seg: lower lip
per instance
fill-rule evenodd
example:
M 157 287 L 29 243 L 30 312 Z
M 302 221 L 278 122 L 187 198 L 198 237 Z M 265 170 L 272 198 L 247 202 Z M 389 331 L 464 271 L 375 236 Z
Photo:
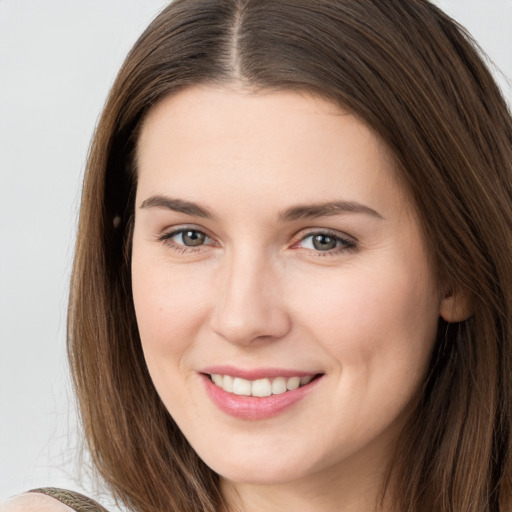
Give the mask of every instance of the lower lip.
M 321 377 L 316 378 L 308 384 L 293 390 L 278 394 L 265 397 L 240 396 L 225 391 L 221 388 L 212 382 L 209 376 L 203 374 L 201 376 L 205 385 L 206 391 L 209 397 L 215 405 L 225 413 L 233 417 L 248 420 L 259 420 L 271 418 L 283 412 L 306 397 L 309 392 L 313 390 L 321 379 Z

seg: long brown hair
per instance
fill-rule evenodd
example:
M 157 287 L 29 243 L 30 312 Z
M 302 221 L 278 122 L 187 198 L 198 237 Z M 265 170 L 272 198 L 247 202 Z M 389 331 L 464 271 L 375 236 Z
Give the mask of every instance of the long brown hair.
M 435 350 L 414 413 L 396 449 L 387 482 L 396 497 L 395 510 L 403 512 L 511 512 L 512 506 L 511 425 L 512 401 L 512 122 L 507 106 L 470 36 L 443 12 L 425 0 L 175 0 L 151 23 L 129 54 L 110 93 L 91 146 L 84 186 L 70 299 L 68 341 L 70 360 L 86 438 L 95 466 L 116 495 L 134 510 L 148 512 L 177 511 L 214 511 L 223 508 L 218 476 L 198 458 L 160 401 L 145 366 L 132 303 L 130 279 L 130 237 L 136 179 L 134 163 L 138 128 L 148 110 L 165 96 L 191 84 L 221 85 L 235 81 L 254 89 L 310 91 L 351 110 L 376 131 L 395 155 L 397 170 L 414 203 L 436 273 L 442 285 L 471 294 L 474 314 L 464 322 L 448 324 L 440 320 Z

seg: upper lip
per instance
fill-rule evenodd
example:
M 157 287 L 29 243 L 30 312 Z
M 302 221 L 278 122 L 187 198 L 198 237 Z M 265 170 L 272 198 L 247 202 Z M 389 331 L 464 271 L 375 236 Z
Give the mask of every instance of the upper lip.
M 248 380 L 256 380 L 266 378 L 286 377 L 284 378 L 297 377 L 314 376 L 323 372 L 296 370 L 292 369 L 271 367 L 265 368 L 254 368 L 250 369 L 244 368 L 239 368 L 227 365 L 217 365 L 203 368 L 199 371 L 202 373 L 211 375 L 213 374 L 228 375 L 241 378 Z

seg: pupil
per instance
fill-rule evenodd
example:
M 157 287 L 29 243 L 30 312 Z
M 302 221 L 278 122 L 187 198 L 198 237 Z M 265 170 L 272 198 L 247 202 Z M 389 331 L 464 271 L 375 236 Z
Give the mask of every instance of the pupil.
M 334 249 L 336 246 L 336 239 L 332 237 L 326 235 L 318 234 L 313 237 L 313 246 L 318 250 L 324 251 Z
M 204 243 L 205 236 L 204 234 L 197 231 L 186 231 L 188 232 L 184 232 L 182 236 L 184 244 L 188 246 L 198 246 Z

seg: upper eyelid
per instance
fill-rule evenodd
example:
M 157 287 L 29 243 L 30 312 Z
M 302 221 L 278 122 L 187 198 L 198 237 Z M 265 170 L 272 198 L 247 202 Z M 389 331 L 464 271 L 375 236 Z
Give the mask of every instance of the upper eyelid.
M 316 249 L 306 248 L 302 248 L 304 249 L 316 252 L 320 254 L 326 254 L 330 253 L 337 252 L 349 249 L 354 249 L 357 247 L 357 243 L 349 239 L 348 237 L 346 238 L 339 236 L 330 234 L 328 233 L 314 232 L 299 239 L 300 240 L 292 245 L 296 246 L 302 244 L 309 238 L 317 234 L 323 234 L 335 239 L 340 245 L 331 249 L 321 251 Z
M 338 230 L 327 228 L 308 228 L 301 230 L 292 237 L 296 241 L 293 243 L 297 243 L 297 242 L 315 234 L 325 234 L 339 239 L 348 241 L 352 243 L 358 243 L 357 238 L 347 233 L 338 231 Z
M 179 250 L 183 252 L 199 251 L 209 245 L 214 245 L 218 242 L 206 232 L 204 230 L 186 226 L 168 230 L 156 236 L 155 240 L 160 243 L 174 250 Z M 214 244 L 206 243 L 195 246 L 189 246 L 177 242 L 171 239 L 177 235 L 182 234 L 187 231 L 195 231 L 204 234 L 207 240 L 215 242 Z
M 169 246 L 173 245 L 177 247 L 182 247 L 188 250 L 188 249 L 197 250 L 203 247 L 208 244 L 204 244 L 195 246 L 189 246 L 182 244 L 176 242 L 171 239 L 175 236 L 186 231 L 197 231 L 204 234 L 208 239 L 215 241 L 215 239 L 204 230 L 200 229 L 190 226 L 185 226 L 169 229 L 165 229 L 161 232 L 156 234 L 154 240 L 163 244 Z
M 193 225 L 181 225 L 171 227 L 161 230 L 161 234 L 157 236 L 160 238 L 166 237 L 168 238 L 183 232 L 187 231 L 196 231 L 204 234 L 209 238 L 214 239 L 214 237 L 204 228 Z

